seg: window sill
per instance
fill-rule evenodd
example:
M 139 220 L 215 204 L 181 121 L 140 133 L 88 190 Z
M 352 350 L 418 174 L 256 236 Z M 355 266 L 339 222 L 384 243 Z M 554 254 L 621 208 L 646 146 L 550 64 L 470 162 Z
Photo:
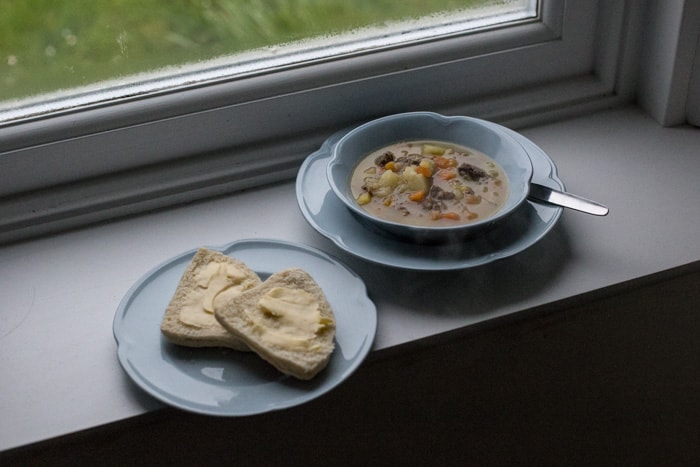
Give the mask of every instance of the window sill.
M 700 246 L 695 237 L 700 228 L 697 212 L 700 195 L 694 175 L 700 171 L 700 131 L 686 127 L 663 128 L 635 107 L 598 113 L 521 131 L 551 155 L 568 190 L 605 202 L 611 209 L 609 217 L 597 218 L 567 211 L 550 234 L 524 253 L 490 265 L 463 271 L 431 275 L 430 283 L 440 283 L 440 302 L 422 293 L 403 293 L 421 280 L 421 274 L 377 267 L 344 254 L 305 224 L 296 205 L 292 181 L 34 240 L 0 247 L 2 328 L 0 334 L 0 372 L 7 383 L 0 398 L 4 422 L 0 427 L 0 452 L 149 413 L 161 407 L 132 384 L 119 366 L 112 331 L 112 318 L 122 296 L 144 272 L 171 256 L 200 245 L 221 245 L 236 239 L 256 237 L 276 238 L 314 246 L 341 258 L 363 278 L 378 309 L 378 329 L 372 359 L 384 354 L 388 359 L 428 342 L 438 342 L 478 326 L 513 318 L 532 319 L 545 313 L 556 313 L 567 320 L 565 310 L 594 298 L 616 296 L 634 287 L 699 270 Z M 658 190 L 658 171 L 663 171 L 664 180 L 675 182 L 674 190 Z M 663 168 L 658 163 L 660 153 L 664 155 Z

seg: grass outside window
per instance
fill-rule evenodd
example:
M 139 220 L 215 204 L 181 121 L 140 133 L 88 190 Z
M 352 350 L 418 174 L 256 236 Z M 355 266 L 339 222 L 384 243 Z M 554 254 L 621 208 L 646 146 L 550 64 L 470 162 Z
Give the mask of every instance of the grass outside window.
M 447 15 L 467 9 L 504 2 L 496 0 L 358 0 L 350 2 L 337 0 L 157 0 L 145 2 L 140 0 L 25 0 L 0 0 L 0 102 L 12 100 L 63 89 L 82 86 L 166 67 L 199 62 L 226 55 L 296 41 L 435 14 Z

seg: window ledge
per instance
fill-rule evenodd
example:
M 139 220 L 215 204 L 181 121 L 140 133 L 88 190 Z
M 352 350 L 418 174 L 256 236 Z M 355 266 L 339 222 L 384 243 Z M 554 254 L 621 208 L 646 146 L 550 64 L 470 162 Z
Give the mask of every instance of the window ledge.
M 551 155 L 568 190 L 599 200 L 610 207 L 610 215 L 601 219 L 567 211 L 550 234 L 522 254 L 482 267 L 456 272 L 430 274 L 429 283 L 440 284 L 440 302 L 419 292 L 407 292 L 424 277 L 419 273 L 378 267 L 346 255 L 309 227 L 299 213 L 290 181 L 60 234 L 0 247 L 0 287 L 4 292 L 0 298 L 0 371 L 6 383 L 0 397 L 0 410 L 5 421 L 0 427 L 0 452 L 149 413 L 162 406 L 133 385 L 118 364 L 111 322 L 122 295 L 153 265 L 198 245 L 222 245 L 234 240 L 255 237 L 276 238 L 314 246 L 341 258 L 363 278 L 378 309 L 378 331 L 372 355 L 402 353 L 409 347 L 515 316 L 527 319 L 543 309 L 562 315 L 574 304 L 596 297 L 615 295 L 634 286 L 698 270 L 700 255 L 698 206 L 700 195 L 694 175 L 700 171 L 700 131 L 688 127 L 662 128 L 635 106 L 526 129 L 521 131 Z M 658 190 L 659 170 L 665 181 L 674 183 L 673 190 Z

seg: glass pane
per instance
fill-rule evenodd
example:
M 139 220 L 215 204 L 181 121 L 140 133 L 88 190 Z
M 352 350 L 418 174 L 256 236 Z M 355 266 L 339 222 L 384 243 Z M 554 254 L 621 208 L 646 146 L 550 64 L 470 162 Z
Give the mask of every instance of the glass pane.
M 11 101 L 35 95 L 100 83 L 96 88 L 106 88 L 104 81 L 120 79 L 119 84 L 146 79 L 137 74 L 167 68 L 166 73 L 172 76 L 175 65 L 205 64 L 216 57 L 230 64 L 243 59 L 251 60 L 250 50 L 257 50 L 259 57 L 282 56 L 286 50 L 309 50 L 330 44 L 357 43 L 358 38 L 379 37 L 384 44 L 393 33 L 420 30 L 436 25 L 461 24 L 461 30 L 512 19 L 514 13 L 520 17 L 536 14 L 533 0 L 202 0 L 0 0 L 0 108 L 10 106 Z M 405 41 L 407 37 L 398 35 L 398 41 Z

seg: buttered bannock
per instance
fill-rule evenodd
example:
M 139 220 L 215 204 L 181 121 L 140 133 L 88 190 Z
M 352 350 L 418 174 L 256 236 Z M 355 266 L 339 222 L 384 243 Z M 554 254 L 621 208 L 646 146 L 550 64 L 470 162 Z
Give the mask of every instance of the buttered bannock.
M 246 290 L 263 283 L 257 274 L 240 261 L 216 251 L 201 247 L 196 253 L 182 276 L 174 294 L 166 309 L 161 325 L 161 331 L 167 340 L 175 344 L 192 347 L 226 347 L 238 350 L 251 350 L 243 342 L 224 329 L 214 316 L 215 306 L 220 302 L 225 302 Z
M 224 328 L 242 341 L 251 349 L 282 372 L 303 380 L 311 379 L 325 368 L 334 349 L 335 321 L 333 312 L 322 290 L 308 273 L 298 268 L 292 268 L 273 274 L 262 284 L 219 302 L 215 308 L 215 316 Z

